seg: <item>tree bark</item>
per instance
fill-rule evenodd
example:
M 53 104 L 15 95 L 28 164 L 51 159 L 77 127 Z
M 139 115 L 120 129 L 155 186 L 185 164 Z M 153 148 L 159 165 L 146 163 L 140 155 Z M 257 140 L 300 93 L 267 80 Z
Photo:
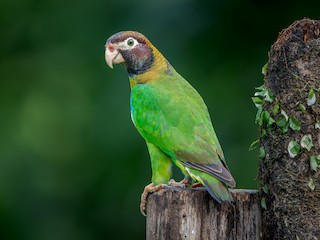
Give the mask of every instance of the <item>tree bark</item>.
M 229 239 L 251 239 L 249 240 L 259 239 L 261 230 L 260 223 L 260 207 L 258 203 L 258 192 L 253 190 L 232 190 L 232 195 L 234 199 L 234 204 L 219 204 L 215 202 L 205 189 L 185 189 L 169 187 L 165 189 L 163 193 L 153 193 L 148 197 L 147 208 L 147 219 L 146 240 L 165 240 L 172 239 L 176 240 L 185 239 L 191 240 L 206 239 L 214 240 Z
M 320 239 L 320 170 L 311 170 L 310 158 L 320 155 L 320 125 L 317 125 L 320 120 L 320 103 L 319 99 L 320 81 L 320 21 L 305 19 L 296 22 L 280 33 L 278 38 L 269 53 L 268 69 L 265 78 L 265 84 L 272 93 L 274 98 L 272 102 L 264 101 L 263 108 L 277 122 L 268 126 L 262 124 L 260 142 L 265 152 L 265 157 L 259 162 L 259 177 L 261 181 L 261 197 L 266 204 L 266 208 L 263 212 L 262 219 L 263 239 Z M 294 140 L 300 148 L 296 156 L 290 156 L 288 148 L 292 150 L 288 144 Z M 279 119 L 283 117 L 287 118 L 289 126 L 287 131 L 283 129 Z M 292 118 L 301 123 L 301 129 L 296 125 L 291 128 Z M 301 143 L 304 136 L 312 140 L 312 144 Z M 310 94 L 313 90 L 315 99 Z M 276 103 L 279 107 L 279 111 L 277 111 Z

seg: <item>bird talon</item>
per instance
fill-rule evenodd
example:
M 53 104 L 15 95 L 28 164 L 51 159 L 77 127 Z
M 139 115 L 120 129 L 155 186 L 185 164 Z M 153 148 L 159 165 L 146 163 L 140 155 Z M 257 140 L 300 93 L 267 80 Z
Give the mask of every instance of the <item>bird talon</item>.
M 159 189 L 157 192 L 158 195 L 161 196 L 163 195 L 164 190 L 163 189 Z
M 150 192 L 151 193 L 158 192 L 159 196 L 163 195 L 164 189 L 167 185 L 164 184 L 154 185 L 154 183 L 152 183 L 148 185 L 144 188 L 143 194 L 142 192 L 141 196 L 140 211 L 143 216 L 147 216 L 146 215 L 145 209 L 146 211 L 147 198 Z
M 177 183 L 174 179 L 170 179 L 170 180 L 168 185 L 172 187 L 176 187 L 185 188 L 190 185 L 189 179 L 185 178 L 182 181 L 178 182 Z

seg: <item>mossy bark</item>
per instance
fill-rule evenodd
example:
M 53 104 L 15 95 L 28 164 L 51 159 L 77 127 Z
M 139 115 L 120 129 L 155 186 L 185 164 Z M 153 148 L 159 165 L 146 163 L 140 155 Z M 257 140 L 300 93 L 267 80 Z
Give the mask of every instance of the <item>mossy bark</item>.
M 320 21 L 304 19 L 296 22 L 281 32 L 277 40 L 269 53 L 268 69 L 265 78 L 265 85 L 273 93 L 274 99 L 272 103 L 265 101 L 263 109 L 270 113 L 272 118 L 276 120 L 281 117 L 281 112 L 273 113 L 275 102 L 278 101 L 280 109 L 284 110 L 288 116 L 297 119 L 301 124 L 301 129 L 297 131 L 290 129 L 284 134 L 275 123 L 268 127 L 262 125 L 261 132 L 265 135 L 260 137 L 260 142 L 265 151 L 265 157 L 259 162 L 259 177 L 261 181 L 261 197 L 266 203 L 266 208 L 263 212 L 262 219 L 263 239 L 320 239 L 320 171 L 316 172 L 310 169 L 310 157 L 320 154 L 320 129 L 315 127 L 317 121 L 320 121 L 320 77 Z M 293 140 L 300 144 L 301 138 L 306 134 L 311 134 L 313 146 L 309 151 L 302 147 L 298 155 L 293 158 L 288 154 L 288 143 Z M 307 100 L 310 89 L 315 89 L 316 102 L 308 107 Z

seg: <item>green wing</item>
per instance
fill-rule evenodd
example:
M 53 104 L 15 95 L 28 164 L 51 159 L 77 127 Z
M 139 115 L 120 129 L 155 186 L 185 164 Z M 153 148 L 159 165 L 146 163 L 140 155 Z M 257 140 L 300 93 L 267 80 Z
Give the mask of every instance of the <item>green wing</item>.
M 132 89 L 131 96 L 131 112 L 133 121 L 140 134 L 144 137 L 146 141 L 151 143 L 173 159 L 180 161 L 185 166 L 205 172 L 209 173 L 230 186 L 234 186 L 235 183 L 226 166 L 222 150 L 212 125 L 210 117 L 206 106 L 203 100 L 196 90 L 176 72 L 172 71 L 171 75 L 167 74 L 146 84 L 138 84 Z

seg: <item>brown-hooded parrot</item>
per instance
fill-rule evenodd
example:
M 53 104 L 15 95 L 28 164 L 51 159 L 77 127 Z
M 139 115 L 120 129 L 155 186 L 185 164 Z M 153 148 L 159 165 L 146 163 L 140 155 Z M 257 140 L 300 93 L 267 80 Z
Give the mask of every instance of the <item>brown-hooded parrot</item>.
M 186 177 L 202 184 L 217 202 L 232 202 L 232 197 L 227 187 L 235 187 L 235 181 L 230 173 L 225 161 L 223 153 L 215 132 L 205 103 L 199 94 L 172 66 L 168 61 L 151 43 L 145 36 L 140 33 L 132 31 L 123 31 L 113 35 L 106 41 L 105 59 L 110 68 L 115 64 L 124 63 L 128 72 L 131 90 L 130 103 L 131 117 L 135 127 L 146 142 L 151 159 L 152 175 L 152 183 L 147 186 L 143 192 L 140 207 L 144 215 L 147 193 L 157 191 L 170 182 L 172 162 L 184 173 Z

